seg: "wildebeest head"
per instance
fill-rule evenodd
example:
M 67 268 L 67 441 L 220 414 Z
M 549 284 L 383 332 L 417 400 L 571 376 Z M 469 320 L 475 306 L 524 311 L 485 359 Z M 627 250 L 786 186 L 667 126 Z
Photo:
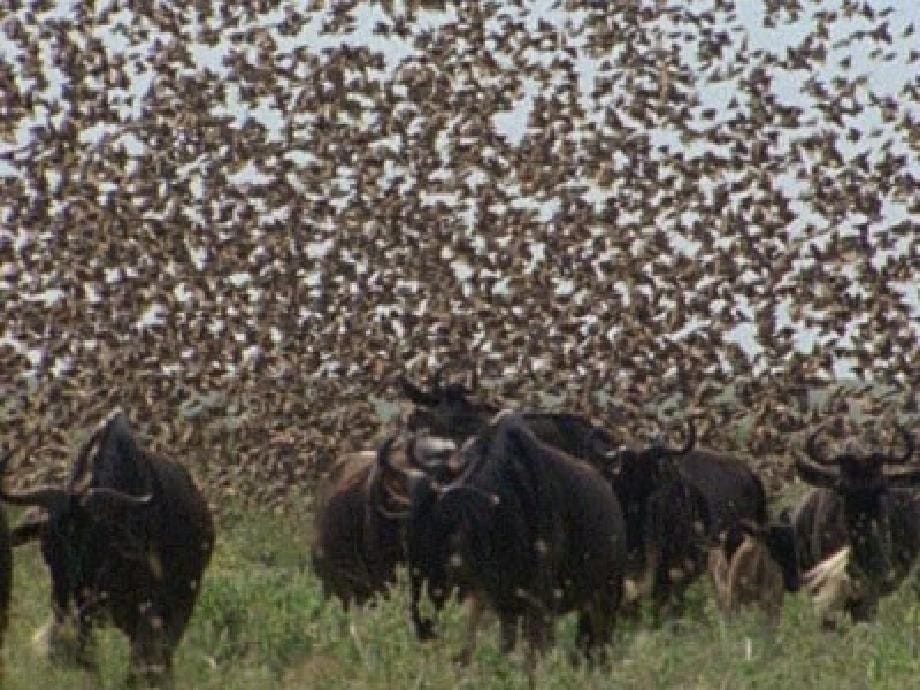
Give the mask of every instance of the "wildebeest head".
M 413 604 L 412 613 L 417 635 L 423 640 L 433 636 L 433 621 L 422 618 L 419 608 L 422 583 L 427 583 L 429 597 L 436 608 L 442 607 L 454 586 L 463 580 L 456 551 L 464 520 L 478 509 L 491 507 L 494 497 L 465 484 L 476 468 L 478 459 L 473 449 L 479 445 L 478 439 L 471 439 L 453 459 L 451 466 L 457 468 L 457 461 L 465 463 L 460 473 L 447 483 L 437 480 L 432 473 L 413 468 L 405 470 L 393 466 L 389 460 L 395 442 L 391 438 L 378 449 L 378 463 L 381 467 L 381 474 L 402 474 L 400 482 L 405 486 L 408 496 L 407 509 L 397 516 L 406 521 L 406 557 L 409 565 Z
M 387 518 L 406 519 L 409 503 L 410 485 L 422 475 L 429 477 L 436 483 L 445 483 L 457 474 L 456 444 L 449 439 L 431 436 L 424 432 L 405 434 L 388 438 L 379 446 L 367 483 L 367 493 L 370 507 Z M 391 461 L 395 450 L 401 456 L 398 464 Z
M 11 504 L 31 507 L 25 518 L 12 532 L 12 544 L 18 546 L 38 539 L 42 552 L 52 578 L 53 600 L 59 615 L 66 611 L 92 575 L 96 553 L 103 549 L 122 554 L 128 558 L 144 557 L 143 545 L 127 527 L 134 512 L 148 505 L 151 499 L 150 492 L 134 495 L 106 486 L 99 486 L 92 472 L 101 454 L 110 453 L 125 441 L 120 437 L 125 427 L 121 415 L 115 415 L 100 426 L 82 446 L 77 456 L 71 480 L 63 487 L 47 485 L 24 491 L 11 491 L 2 487 L 2 479 L 6 472 L 9 456 L 0 461 L 0 499 Z
M 905 467 L 913 452 L 913 440 L 906 430 L 901 430 L 905 443 L 905 451 L 901 457 L 894 457 L 892 453 L 869 452 L 850 445 L 827 462 L 816 445 L 820 427 L 808 439 L 806 451 L 810 459 L 796 458 L 796 468 L 799 475 L 807 483 L 835 491 L 842 499 L 844 517 L 854 565 L 871 581 L 885 583 L 893 576 L 893 550 L 891 525 L 892 495 L 889 489 L 920 487 L 920 468 Z
M 473 399 L 476 387 L 475 372 L 469 389 L 458 383 L 442 383 L 442 369 L 435 374 L 427 392 L 404 378 L 400 378 L 400 384 L 407 398 L 414 403 L 415 409 L 405 423 L 410 430 L 419 430 L 425 428 L 433 435 L 459 440 L 463 440 L 479 432 L 497 411 L 496 407 L 487 403 L 478 402 Z
M 663 481 L 678 476 L 678 471 L 673 459 L 692 451 L 695 445 L 695 429 L 691 423 L 688 427 L 683 446 L 679 447 L 669 447 L 660 439 L 644 447 L 639 448 L 624 446 L 607 454 L 608 465 L 606 469 L 607 478 L 613 482 L 615 487 L 620 486 L 618 492 L 630 497 L 645 498 Z
M 637 525 L 641 522 L 638 515 L 647 500 L 662 485 L 679 479 L 679 472 L 675 459 L 692 451 L 695 444 L 695 428 L 690 424 L 682 447 L 669 447 L 661 442 L 656 442 L 644 447 L 623 447 L 606 454 L 607 464 L 604 475 L 610 482 L 626 514 L 628 532 L 630 524 Z M 630 549 L 637 548 L 640 535 L 636 534 L 629 538 Z

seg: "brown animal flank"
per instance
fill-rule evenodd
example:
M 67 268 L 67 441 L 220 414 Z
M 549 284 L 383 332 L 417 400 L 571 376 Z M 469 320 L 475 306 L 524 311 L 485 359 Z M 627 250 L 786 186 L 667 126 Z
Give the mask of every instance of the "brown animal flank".
M 733 616 L 745 607 L 756 606 L 765 613 L 772 626 L 778 623 L 782 605 L 784 586 L 782 570 L 771 555 L 767 546 L 765 530 L 758 525 L 745 521 L 731 528 L 736 534 L 725 534 L 722 545 L 709 550 L 709 569 L 719 609 L 727 617 Z

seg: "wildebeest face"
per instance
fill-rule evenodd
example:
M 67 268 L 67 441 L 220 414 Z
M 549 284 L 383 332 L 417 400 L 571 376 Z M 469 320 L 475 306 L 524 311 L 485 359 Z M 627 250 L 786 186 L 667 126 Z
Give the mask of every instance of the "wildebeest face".
M 648 449 L 640 450 L 629 448 L 622 448 L 608 455 L 607 477 L 622 507 L 626 521 L 627 539 L 627 550 L 631 553 L 641 549 L 643 542 L 642 528 L 645 522 L 646 506 L 653 493 L 667 482 L 677 478 L 677 472 L 670 458 L 661 456 L 657 450 Z
M 422 620 L 419 611 L 423 583 L 427 583 L 428 594 L 435 606 L 442 606 L 448 595 L 448 568 L 450 560 L 449 542 L 453 525 L 440 508 L 438 493 L 428 477 L 418 477 L 410 487 L 411 511 L 406 526 L 406 548 L 412 591 L 413 618 L 418 636 L 423 639 L 433 636 L 433 624 L 431 620 Z
M 427 582 L 429 596 L 437 607 L 443 605 L 457 581 L 462 567 L 459 551 L 468 515 L 467 502 L 482 503 L 486 499 L 473 489 L 460 487 L 444 492 L 426 477 L 414 482 L 411 495 L 412 509 L 407 526 L 407 553 L 414 572 Z
M 427 584 L 428 596 L 436 608 L 441 608 L 451 594 L 454 587 L 463 585 L 469 579 L 462 558 L 477 519 L 488 519 L 498 502 L 498 498 L 475 487 L 456 482 L 444 487 L 425 475 L 417 475 L 410 482 L 410 513 L 406 526 L 406 547 L 412 588 L 413 616 L 419 636 L 424 639 L 433 635 L 431 620 L 421 620 L 418 608 L 423 583 Z
M 891 568 L 891 535 L 889 515 L 890 495 L 879 488 L 860 491 L 850 491 L 845 495 L 843 506 L 845 520 L 855 560 L 867 573 L 883 577 L 888 574 Z
M 637 501 L 644 502 L 656 488 L 666 482 L 679 480 L 680 473 L 676 463 L 679 456 L 685 455 L 694 449 L 696 435 L 694 426 L 689 425 L 684 444 L 681 448 L 671 448 L 659 441 L 643 448 L 622 447 L 607 454 L 606 478 L 611 482 L 624 508 L 628 503 Z
M 111 489 L 72 485 L 67 488 L 48 486 L 20 492 L 10 492 L 0 487 L 0 498 L 9 503 L 29 507 L 24 519 L 12 532 L 11 539 L 15 547 L 33 540 L 39 540 L 42 554 L 52 578 L 53 600 L 60 613 L 69 609 L 71 601 L 84 594 L 84 589 L 91 581 L 93 572 L 110 553 L 124 554 L 140 551 L 127 529 L 131 512 L 149 503 L 151 495 L 136 497 Z M 8 457 L 0 463 L 0 479 L 5 474 Z
M 432 435 L 458 439 L 465 439 L 478 433 L 489 419 L 498 410 L 494 406 L 473 401 L 469 390 L 458 384 L 434 385 L 428 392 L 424 391 L 403 378 L 401 383 L 406 396 L 416 405 L 415 409 L 406 422 L 407 428 L 414 430 L 427 429 Z
M 892 489 L 916 487 L 920 483 L 920 470 L 905 466 L 913 451 L 913 442 L 910 434 L 902 430 L 905 441 L 905 453 L 898 459 L 889 454 L 869 453 L 851 448 L 835 456 L 833 464 L 823 463 L 815 440 L 820 429 L 812 433 L 805 447 L 812 461 L 797 457 L 796 467 L 800 476 L 811 484 L 833 490 L 840 496 L 854 563 L 870 580 L 883 583 L 894 576 L 891 519 Z M 894 468 L 886 463 L 898 463 Z

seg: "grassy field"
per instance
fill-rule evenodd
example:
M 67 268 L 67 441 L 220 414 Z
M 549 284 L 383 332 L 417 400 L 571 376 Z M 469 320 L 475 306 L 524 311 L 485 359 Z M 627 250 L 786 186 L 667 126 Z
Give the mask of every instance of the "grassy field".
M 247 513 L 222 516 L 217 550 L 206 577 L 201 600 L 176 658 L 177 687 L 190 689 L 295 688 L 448 688 L 505 689 L 527 687 L 522 654 L 503 658 L 496 649 L 497 625 L 493 622 L 482 633 L 474 664 L 463 669 L 450 662 L 460 645 L 466 611 L 455 605 L 442 615 L 442 638 L 422 646 L 414 640 L 408 621 L 406 588 L 396 588 L 388 599 L 346 614 L 336 602 L 323 602 L 308 560 L 309 519 Z M 566 661 L 575 641 L 572 619 L 560 622 L 557 647 L 537 668 L 538 688 L 653 688 L 710 689 L 769 688 L 893 688 L 920 688 L 920 587 L 913 583 L 883 602 L 878 621 L 832 634 L 820 632 L 809 602 L 802 596 L 788 597 L 782 624 L 772 636 L 764 632 L 755 614 L 724 625 L 715 613 L 706 582 L 694 587 L 689 615 L 676 629 L 653 630 L 630 623 L 620 624 L 609 666 L 598 670 L 572 666 Z M 100 675 L 53 666 L 36 655 L 29 640 L 48 613 L 48 581 L 36 546 L 18 550 L 11 626 L 4 652 L 6 673 L 0 687 L 19 690 L 121 688 L 127 663 L 126 643 L 120 634 L 108 630 L 99 635 Z

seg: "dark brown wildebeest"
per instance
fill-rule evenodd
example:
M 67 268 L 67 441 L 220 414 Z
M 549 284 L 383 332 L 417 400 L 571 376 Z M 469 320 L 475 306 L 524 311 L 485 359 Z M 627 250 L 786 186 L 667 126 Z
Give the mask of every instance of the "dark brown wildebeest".
M 696 439 L 692 425 L 682 448 L 671 448 L 659 443 L 643 448 L 623 447 L 607 454 L 606 476 L 619 500 L 624 514 L 627 542 L 627 586 L 626 603 L 633 604 L 639 598 L 650 597 L 656 624 L 665 610 L 679 614 L 685 589 L 705 568 L 705 526 L 708 520 L 705 498 L 683 477 L 678 466 L 681 457 L 692 451 Z
M 415 406 L 411 414 L 406 418 L 405 425 L 408 430 L 415 431 L 425 429 L 434 436 L 449 438 L 461 443 L 481 430 L 498 411 L 496 406 L 475 400 L 473 391 L 458 383 L 442 383 L 443 366 L 432 379 L 427 391 L 403 377 L 399 377 L 399 383 L 405 395 Z M 471 386 L 475 387 L 475 375 Z
M 338 597 L 346 608 L 352 603 L 361 604 L 394 582 L 396 567 L 405 561 L 405 551 L 401 533 L 401 520 L 395 515 L 407 506 L 407 491 L 401 474 L 380 463 L 377 451 L 360 451 L 345 455 L 324 478 L 317 493 L 312 551 L 312 564 L 322 584 L 325 595 Z M 446 439 L 411 434 L 401 437 L 397 465 L 404 470 L 409 467 L 428 472 L 440 479 L 447 472 L 446 459 L 455 449 L 455 445 Z
M 189 621 L 214 544 L 214 527 L 207 503 L 184 466 L 155 456 L 139 446 L 122 413 L 118 409 L 100 425 L 81 449 L 66 487 L 47 486 L 21 492 L 0 489 L 0 499 L 15 505 L 33 506 L 40 509 L 11 532 L 14 546 L 37 538 L 52 579 L 52 633 L 71 622 L 77 630 L 76 661 L 90 668 L 94 664 L 88 649 L 93 626 L 109 620 L 130 639 L 129 685 L 139 682 L 171 683 L 173 653 Z M 6 474 L 5 460 L 0 475 Z
M 848 546 L 846 574 L 857 582 L 860 596 L 850 598 L 845 608 L 855 621 L 873 618 L 880 597 L 894 590 L 912 568 L 920 551 L 920 468 L 906 466 L 913 453 L 913 439 L 906 430 L 901 430 L 905 445 L 903 456 L 896 458 L 891 453 L 873 452 L 851 446 L 838 453 L 828 462 L 816 446 L 820 427 L 808 439 L 806 451 L 809 458 L 796 458 L 796 469 L 802 479 L 816 487 L 805 498 L 795 516 L 795 525 L 804 569 L 811 568 Z
M 709 571 L 712 580 L 719 609 L 727 618 L 735 614 L 743 607 L 756 605 L 766 614 L 770 623 L 774 626 L 778 624 L 781 611 L 785 586 L 785 580 L 783 570 L 771 554 L 769 542 L 771 535 L 769 528 L 748 520 L 742 520 L 724 533 L 722 543 L 710 550 L 708 559 Z
M 679 614 L 685 587 L 705 569 L 709 546 L 740 521 L 749 521 L 766 529 L 769 537 L 766 541 L 772 556 L 782 567 L 786 589 L 793 592 L 799 587 L 792 529 L 789 525 L 768 524 L 766 494 L 761 480 L 741 459 L 729 454 L 694 448 L 695 432 L 691 424 L 682 448 L 671 448 L 659 442 L 640 448 L 622 448 L 607 455 L 610 464 L 606 473 L 624 508 L 629 539 L 631 574 L 640 577 L 636 595 L 651 595 L 656 619 L 664 606 Z
M 630 585 L 638 578 L 638 585 L 630 588 L 629 597 L 651 595 L 656 619 L 664 606 L 679 611 L 685 586 L 705 570 L 706 545 L 737 519 L 748 518 L 766 522 L 766 495 L 759 477 L 739 459 L 727 454 L 694 449 L 693 427 L 683 449 L 673 449 L 659 443 L 643 448 L 617 448 L 610 433 L 578 414 L 525 412 L 520 415 L 539 439 L 593 465 L 611 482 L 625 512 L 630 558 Z M 474 400 L 472 391 L 459 384 L 441 384 L 440 371 L 427 391 L 401 378 L 402 389 L 416 407 L 406 423 L 413 428 L 426 428 L 461 442 L 485 427 L 497 407 Z
M 620 506 L 608 483 L 592 466 L 538 440 L 522 416 L 508 413 L 467 441 L 462 450 L 463 470 L 455 480 L 443 485 L 418 472 L 410 476 L 411 500 L 407 525 L 407 551 L 415 619 L 424 583 L 436 604 L 444 601 L 455 584 L 461 584 L 498 613 L 503 651 L 514 646 L 519 622 L 524 624 L 531 654 L 542 651 L 552 635 L 552 619 L 571 609 L 579 612 L 579 642 L 585 652 L 594 656 L 610 639 L 621 594 L 625 555 L 625 534 Z

